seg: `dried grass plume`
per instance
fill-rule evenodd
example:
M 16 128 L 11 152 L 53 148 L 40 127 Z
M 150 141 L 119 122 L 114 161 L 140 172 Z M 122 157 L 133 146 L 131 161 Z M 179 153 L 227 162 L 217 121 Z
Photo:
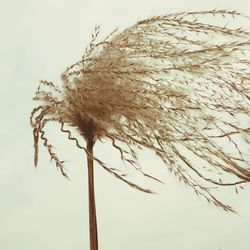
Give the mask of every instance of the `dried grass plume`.
M 40 138 L 50 156 L 63 175 L 67 176 L 64 169 L 63 162 L 59 159 L 45 134 L 45 125 L 49 122 L 57 122 L 61 124 L 61 131 L 67 134 L 69 139 L 75 141 L 77 147 L 82 149 L 106 170 L 131 186 L 145 192 L 151 191 L 131 182 L 117 171 L 89 153 L 72 134 L 68 127 L 75 127 L 87 142 L 91 136 L 96 141 L 106 138 L 110 140 L 124 161 L 138 169 L 137 155 L 138 149 L 148 148 L 154 151 L 165 164 L 167 169 L 196 192 L 211 202 L 227 211 L 233 211 L 232 207 L 221 202 L 214 196 L 214 190 L 219 187 L 230 186 L 238 187 L 250 181 L 249 149 L 250 145 L 250 31 L 234 25 L 239 20 L 249 26 L 249 18 L 235 11 L 219 10 L 196 12 L 182 12 L 152 17 L 141 21 L 119 33 L 116 29 L 106 39 L 98 40 L 99 28 L 98 26 L 81 60 L 69 67 L 62 74 L 62 87 L 50 82 L 42 80 L 34 99 L 40 103 L 31 113 L 31 125 L 33 129 L 35 154 L 34 161 L 37 166 L 38 154 L 38 142 Z M 227 25 L 213 24 L 218 18 Z M 156 178 L 143 172 L 144 176 L 158 180 Z M 66 130 L 65 125 L 69 125 Z

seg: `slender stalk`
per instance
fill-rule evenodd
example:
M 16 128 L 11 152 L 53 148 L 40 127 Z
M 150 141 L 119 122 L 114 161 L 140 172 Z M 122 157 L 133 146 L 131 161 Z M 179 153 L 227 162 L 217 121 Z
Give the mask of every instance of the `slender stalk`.
M 94 183 L 94 177 L 93 160 L 88 155 L 87 159 L 88 167 L 88 180 L 89 200 L 89 225 L 90 245 L 90 250 L 98 250 L 98 237 L 97 228 L 96 211 L 95 202 Z M 90 154 L 93 155 L 93 148 L 94 144 L 93 140 L 88 140 L 87 143 L 87 149 Z

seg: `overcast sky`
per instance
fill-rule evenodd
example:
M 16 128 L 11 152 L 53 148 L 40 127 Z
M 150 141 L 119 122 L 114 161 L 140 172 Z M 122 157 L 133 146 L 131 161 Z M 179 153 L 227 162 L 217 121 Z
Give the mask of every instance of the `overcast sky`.
M 64 135 L 60 134 L 57 126 L 51 126 L 48 130 L 50 137 L 58 152 L 64 158 L 71 181 L 66 181 L 50 162 L 46 151 L 41 148 L 38 171 L 33 168 L 33 139 L 28 117 L 33 106 L 32 97 L 41 78 L 60 83 L 59 77 L 66 67 L 80 58 L 96 25 L 101 24 L 102 34 L 107 34 L 116 28 L 122 29 L 134 23 L 139 19 L 154 15 L 183 10 L 204 10 L 218 8 L 237 10 L 250 15 L 250 2 L 246 0 L 215 0 L 204 1 L 198 0 L 130 0 L 124 1 L 114 0 L 92 1 L 78 0 L 0 0 L 0 113 L 1 117 L 0 138 L 0 250 L 79 250 L 88 249 L 88 219 L 86 158 L 82 152 L 76 149 L 73 143 L 68 142 Z M 100 250 L 227 250 L 250 250 L 249 234 L 250 216 L 250 186 L 237 195 L 232 190 L 220 193 L 221 199 L 233 205 L 239 215 L 229 214 L 208 204 L 202 199 L 196 196 L 193 191 L 182 184 L 166 171 L 164 166 L 152 153 L 147 151 L 141 157 L 142 165 L 155 168 L 166 181 L 166 186 L 157 186 L 153 183 L 145 182 L 145 186 L 154 188 L 159 191 L 157 195 L 146 195 L 130 188 L 113 177 L 100 168 L 96 166 L 96 195 Z M 95 150 L 102 158 L 110 160 L 115 164 L 122 164 L 114 155 L 110 145 L 99 144 Z

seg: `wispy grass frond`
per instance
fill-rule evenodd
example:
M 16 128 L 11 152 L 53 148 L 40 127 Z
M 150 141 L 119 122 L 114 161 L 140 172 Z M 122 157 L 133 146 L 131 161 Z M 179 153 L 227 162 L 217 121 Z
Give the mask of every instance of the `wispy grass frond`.
M 102 41 L 98 41 L 99 27 L 97 27 L 90 43 L 80 61 L 67 68 L 62 75 L 62 87 L 42 80 L 33 100 L 39 100 L 41 104 L 31 112 L 31 124 L 34 130 L 35 166 L 38 158 L 38 139 L 42 140 L 51 157 L 64 176 L 64 168 L 48 143 L 43 130 L 46 122 L 56 121 L 62 124 L 61 131 L 68 133 L 68 139 L 75 140 L 77 147 L 82 149 L 89 155 L 88 151 L 71 135 L 70 131 L 63 128 L 64 123 L 77 129 L 84 138 L 94 137 L 95 141 L 106 137 L 118 151 L 123 161 L 142 171 L 138 165 L 137 156 L 138 149 L 148 148 L 154 151 L 162 160 L 170 171 L 183 182 L 193 188 L 195 192 L 226 211 L 234 211 L 231 207 L 220 202 L 213 194 L 213 189 L 224 186 L 237 186 L 250 181 L 249 153 L 250 143 L 250 36 L 249 29 L 234 26 L 234 22 L 239 20 L 249 26 L 249 18 L 235 11 L 219 10 L 172 13 L 139 21 L 134 25 L 121 32 L 115 31 Z M 147 192 L 152 192 L 126 180 L 122 175 L 91 155 L 104 169 L 135 188 Z M 214 24 L 219 17 L 227 24 Z M 145 176 L 160 181 L 154 177 L 142 172 Z

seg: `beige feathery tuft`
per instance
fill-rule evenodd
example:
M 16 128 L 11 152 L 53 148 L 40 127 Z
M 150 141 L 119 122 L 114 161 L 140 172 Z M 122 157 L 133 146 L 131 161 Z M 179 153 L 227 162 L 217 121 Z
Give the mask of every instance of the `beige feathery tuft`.
M 57 156 L 45 135 L 44 128 L 48 122 L 55 121 L 61 123 L 61 131 L 68 134 L 68 138 L 75 141 L 77 147 L 82 149 L 106 170 L 131 186 L 145 192 L 153 192 L 129 181 L 121 174 L 92 155 L 72 136 L 71 131 L 64 128 L 65 124 L 75 127 L 84 138 L 94 137 L 95 141 L 105 138 L 110 139 L 113 145 L 118 151 L 122 159 L 138 169 L 137 154 L 138 149 L 148 148 L 155 152 L 178 179 L 194 189 L 197 194 L 227 211 L 233 211 L 232 207 L 221 202 L 214 196 L 214 188 L 226 186 L 239 186 L 250 181 L 249 147 L 250 143 L 250 30 L 234 27 L 235 20 L 242 19 L 249 26 L 249 18 L 235 11 L 218 10 L 195 12 L 183 12 L 153 17 L 140 21 L 120 33 L 115 31 L 102 41 L 98 41 L 99 27 L 96 28 L 95 33 L 81 60 L 66 69 L 62 76 L 62 87 L 47 81 L 42 81 L 33 99 L 42 103 L 31 112 L 31 124 L 33 128 L 36 166 L 38 158 L 38 140 L 41 139 L 50 156 L 63 175 L 67 176 L 62 162 Z M 215 25 L 202 20 L 207 18 L 220 18 L 228 22 L 226 26 Z M 145 176 L 160 181 L 154 177 L 142 172 Z

